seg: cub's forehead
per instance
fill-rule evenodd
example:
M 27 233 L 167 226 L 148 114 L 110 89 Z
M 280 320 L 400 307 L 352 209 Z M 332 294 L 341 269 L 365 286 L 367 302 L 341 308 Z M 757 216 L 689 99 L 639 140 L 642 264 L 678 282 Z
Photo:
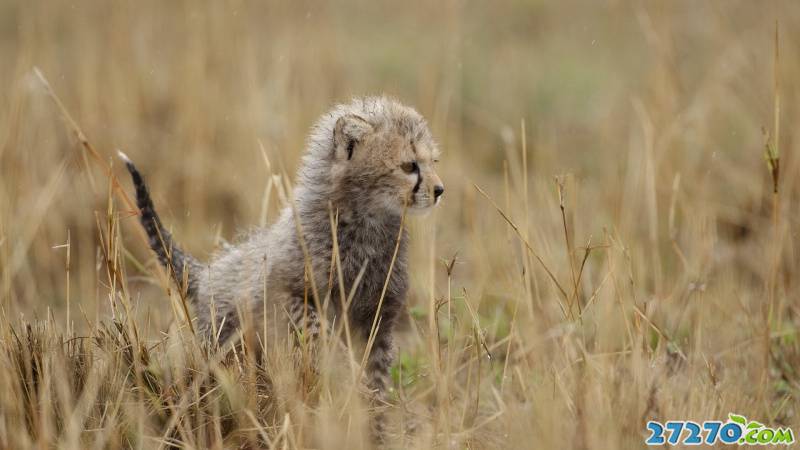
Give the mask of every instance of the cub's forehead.
M 436 160 L 439 158 L 440 152 L 436 144 L 431 140 L 426 141 L 412 141 L 410 144 L 410 149 L 413 154 L 415 159 L 422 162 L 428 162 Z
M 375 130 L 388 131 L 404 144 L 400 153 L 413 152 L 416 158 L 420 160 L 437 159 L 439 155 L 439 150 L 434 140 L 424 117 L 413 108 L 389 97 L 367 97 L 354 99 L 349 105 L 341 105 L 341 111 L 356 114 L 372 124 Z
M 400 136 L 401 140 L 407 142 L 408 150 L 412 152 L 417 159 L 422 160 L 428 160 L 437 159 L 440 153 L 424 118 L 415 111 L 409 108 L 390 119 L 390 126 L 396 134 Z
M 423 142 L 431 140 L 431 134 L 425 121 L 422 117 L 416 114 L 412 115 L 403 114 L 387 118 L 388 126 L 393 132 L 411 141 L 418 142 Z

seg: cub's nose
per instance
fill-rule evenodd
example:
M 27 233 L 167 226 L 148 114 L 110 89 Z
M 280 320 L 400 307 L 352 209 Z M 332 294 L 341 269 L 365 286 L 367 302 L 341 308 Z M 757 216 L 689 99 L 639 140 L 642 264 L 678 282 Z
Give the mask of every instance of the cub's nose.
M 441 195 L 442 195 L 444 191 L 444 187 L 440 185 L 435 185 L 434 188 L 433 192 L 434 192 L 435 199 L 438 200 Z

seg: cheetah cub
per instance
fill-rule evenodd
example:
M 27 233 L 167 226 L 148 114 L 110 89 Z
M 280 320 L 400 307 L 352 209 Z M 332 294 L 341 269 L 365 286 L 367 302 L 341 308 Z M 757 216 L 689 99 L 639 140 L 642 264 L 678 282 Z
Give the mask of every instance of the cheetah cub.
M 392 338 L 394 325 L 403 307 L 408 286 L 407 267 L 407 235 L 400 227 L 405 212 L 427 212 L 438 203 L 445 189 L 434 168 L 440 153 L 422 116 L 413 109 L 387 97 L 369 97 L 339 105 L 321 117 L 312 128 L 293 193 L 293 205 L 284 208 L 274 225 L 254 231 L 239 244 L 225 248 L 204 264 L 182 250 L 161 223 L 141 174 L 127 157 L 121 154 L 133 179 L 142 225 L 148 234 L 150 246 L 178 286 L 182 287 L 196 314 L 196 329 L 210 341 L 225 342 L 242 328 L 243 317 L 250 315 L 256 325 L 267 319 L 270 334 L 291 331 L 308 343 L 319 337 L 322 317 L 336 323 L 346 319 L 354 336 L 366 343 L 375 322 L 378 326 L 367 362 L 366 384 L 376 403 L 384 400 L 394 353 Z M 332 261 L 334 250 L 332 216 L 335 220 L 340 276 Z M 372 425 L 376 439 L 383 440 L 382 418 Z M 326 311 L 317 311 L 319 305 L 329 305 Z

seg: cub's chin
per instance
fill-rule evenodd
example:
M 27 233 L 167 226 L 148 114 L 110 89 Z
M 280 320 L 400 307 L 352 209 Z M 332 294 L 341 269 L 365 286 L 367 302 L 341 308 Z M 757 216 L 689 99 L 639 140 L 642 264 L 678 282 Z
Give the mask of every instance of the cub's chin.
M 434 210 L 438 203 L 438 201 L 434 203 L 417 204 L 411 205 L 407 210 L 409 214 L 417 216 L 423 216 L 429 214 L 433 210 Z
M 412 194 L 405 201 L 405 205 L 402 201 L 398 206 L 398 212 L 402 214 L 403 210 L 405 210 L 407 214 L 417 216 L 423 216 L 428 214 L 439 204 L 440 198 L 432 201 L 429 196 L 418 196 L 415 198 Z
M 424 216 L 428 215 L 433 208 L 431 207 L 410 207 L 407 211 L 408 216 L 409 215 L 418 216 Z

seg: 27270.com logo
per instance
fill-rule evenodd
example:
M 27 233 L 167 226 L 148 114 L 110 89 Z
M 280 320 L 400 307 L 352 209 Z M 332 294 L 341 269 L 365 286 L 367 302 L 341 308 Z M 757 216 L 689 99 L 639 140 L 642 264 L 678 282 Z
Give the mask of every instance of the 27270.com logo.
M 728 422 L 714 421 L 705 421 L 701 424 L 693 421 L 669 421 L 664 424 L 657 421 L 649 421 L 646 426 L 649 436 L 644 443 L 648 445 L 703 445 L 713 445 L 717 443 L 745 445 L 789 445 L 795 442 L 792 429 L 788 427 L 780 428 L 770 428 L 756 421 L 750 421 L 744 416 L 730 413 Z

